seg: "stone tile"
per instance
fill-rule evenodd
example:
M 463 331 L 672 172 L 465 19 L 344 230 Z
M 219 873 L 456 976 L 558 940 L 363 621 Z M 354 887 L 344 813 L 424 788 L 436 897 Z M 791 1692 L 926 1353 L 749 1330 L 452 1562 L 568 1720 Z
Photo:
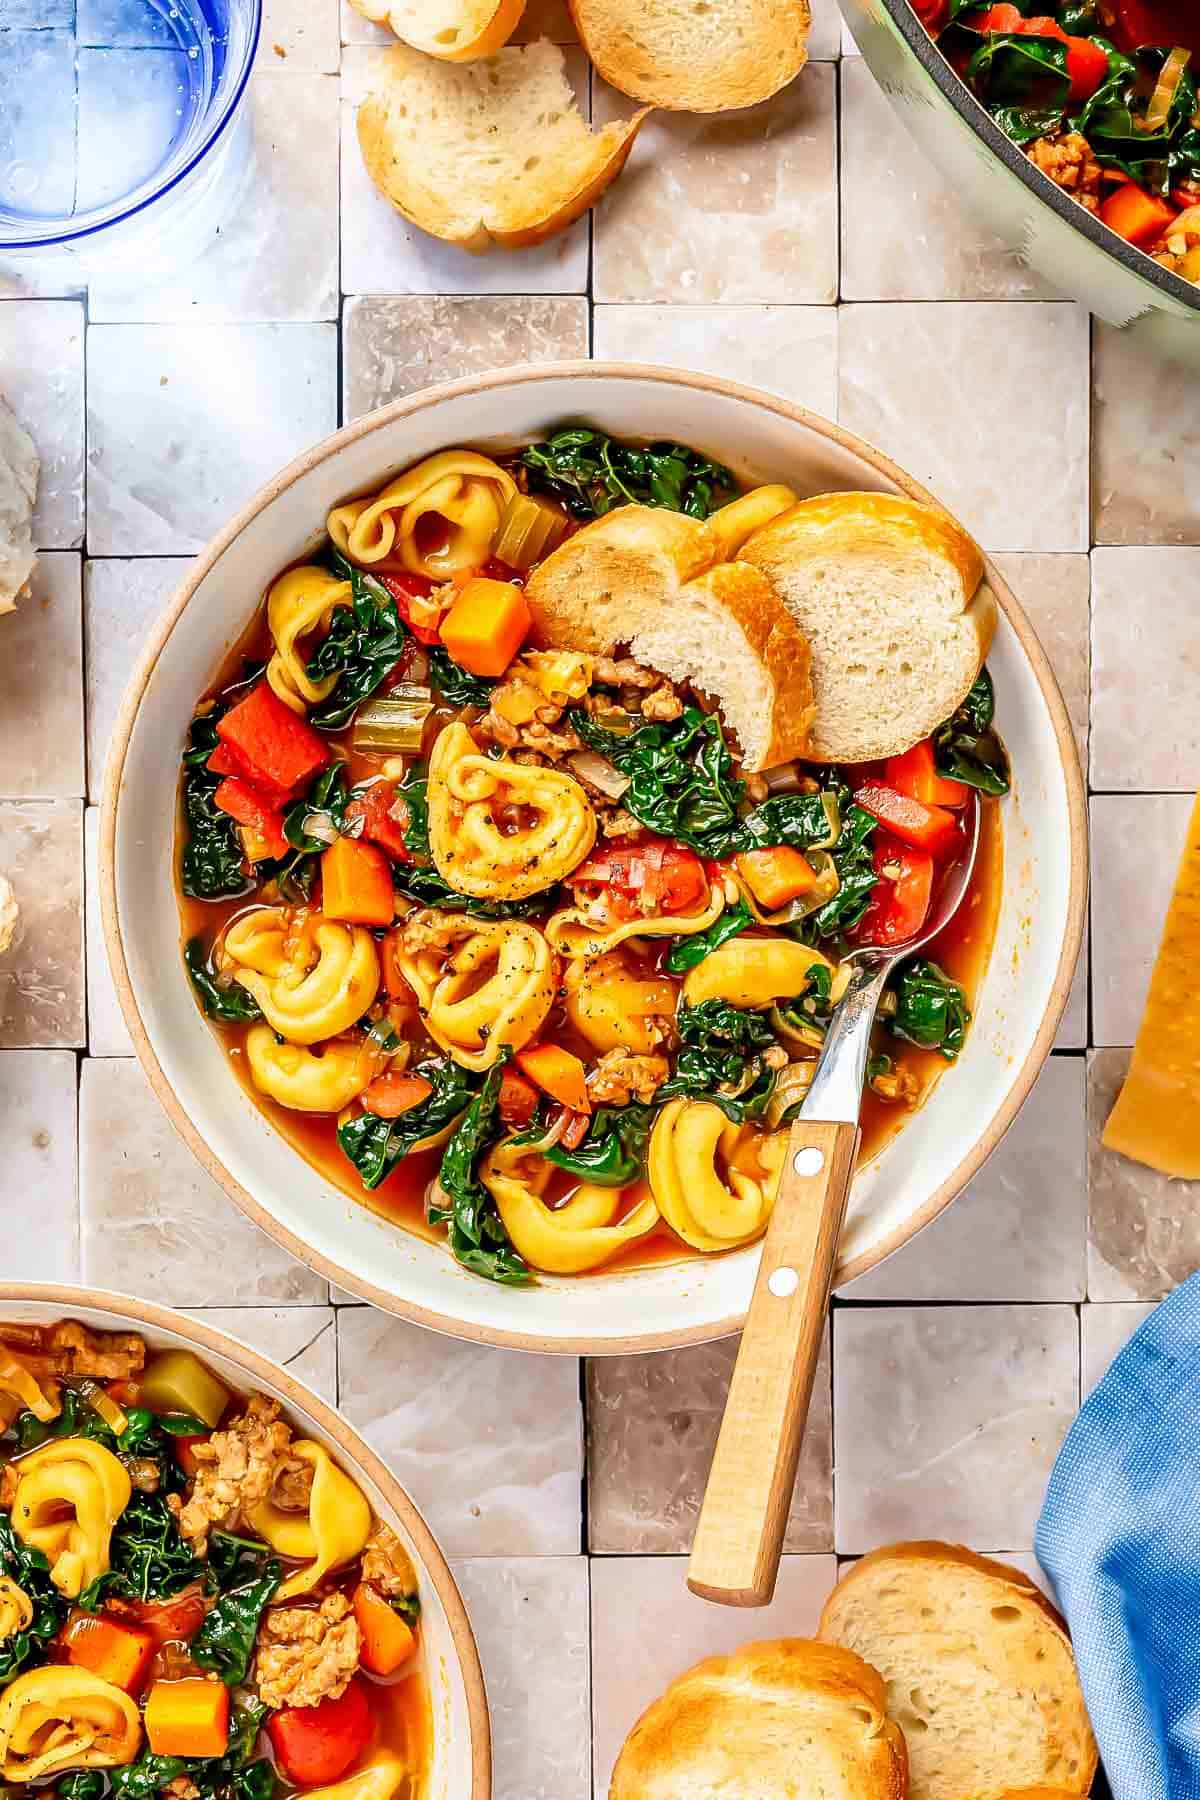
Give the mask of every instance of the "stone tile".
M 103 325 L 90 328 L 88 341 L 89 547 L 98 556 L 193 554 L 251 495 L 289 460 L 335 428 L 337 420 L 337 330 L 333 324 L 196 325 Z
M 594 355 L 600 358 L 656 363 L 720 376 L 780 394 L 783 398 L 831 418 L 837 415 L 837 311 L 834 307 L 761 306 L 598 305 L 594 317 Z
M 1091 843 L 1092 1041 L 1096 1046 L 1129 1046 L 1135 1041 L 1194 803 L 1190 795 L 1093 795 L 1090 802 Z
M 973 302 L 939 304 L 845 305 L 840 310 L 840 422 L 890 454 L 958 515 L 989 551 L 1080 551 L 1087 548 L 1088 409 L 1087 405 L 1088 315 L 1072 304 Z M 1013 407 L 1013 385 L 1019 374 L 1022 404 Z
M 458 1555 L 545 1556 L 577 1554 L 581 1537 L 582 1424 L 578 1363 L 572 1358 L 540 1357 L 451 1340 L 367 1308 L 346 1308 L 338 1313 L 340 1407 L 407 1487 L 447 1551 Z
M 493 1800 L 590 1800 L 589 1729 L 590 1672 L 588 1566 L 584 1556 L 523 1558 L 467 1557 L 452 1562 L 478 1645 L 490 1705 L 493 1747 Z
M 1087 771 L 1090 709 L 1091 623 L 1091 570 L 1088 557 L 1082 554 L 999 553 L 994 560 L 1033 623 L 1059 682 L 1073 726 L 1083 769 Z
M 84 790 L 82 723 L 83 693 L 81 602 L 81 557 L 75 552 L 41 553 L 31 579 L 32 596 L 21 601 L 15 614 L 3 620 L 5 706 L 0 711 L 0 788 L 6 796 L 60 798 L 81 796 Z
M 604 1800 L 618 1753 L 638 1718 L 675 1678 L 704 1657 L 730 1654 L 749 1638 L 814 1636 L 822 1607 L 838 1576 L 834 1556 L 786 1556 L 782 1561 L 773 1603 L 750 1614 L 697 1599 L 686 1587 L 687 1560 L 683 1557 L 595 1558 L 591 1561 L 593 1781 L 594 1800 Z
M 978 1175 L 940 1218 L 875 1270 L 842 1291 L 847 1300 L 978 1301 L 1078 1301 L 1084 1298 L 1087 1218 L 1086 1179 L 1085 1071 L 1082 1057 L 1051 1057 L 1012 1127 Z
M 1080 1050 L 1087 1046 L 1089 1031 L 1090 953 L 1090 933 L 1086 932 L 1061 1022 L 1052 1047 L 1056 1050 Z
M 1200 727 L 1194 702 L 1200 677 L 1200 618 L 1195 607 L 1200 580 L 1200 548 L 1101 548 L 1093 551 L 1093 730 L 1091 782 L 1096 789 L 1140 791 L 1186 790 L 1191 795 L 1200 785 Z M 1147 729 L 1146 699 L 1153 695 L 1152 725 Z
M 1200 544 L 1200 423 L 1195 408 L 1178 403 L 1194 384 L 1194 370 L 1165 360 L 1134 334 L 1119 331 L 1096 319 L 1093 331 L 1093 530 L 1098 544 Z
M 124 559 L 91 559 L 85 565 L 83 606 L 86 679 L 87 796 L 94 803 L 101 799 L 105 763 L 114 726 L 126 686 L 152 626 L 189 564 L 189 558 L 140 557 Z
M 1081 1308 L 1081 1400 L 1086 1400 L 1105 1375 L 1116 1357 L 1143 1322 L 1157 1308 L 1154 1303 L 1108 1304 L 1088 1303 Z
M 13 944 L 0 960 L 0 1048 L 72 1048 L 84 1044 L 83 847 L 81 800 L 0 803 L 0 870 L 10 879 L 21 914 Z
M 594 1553 L 665 1553 L 689 1551 L 723 1411 L 738 1340 L 729 1340 L 651 1355 L 601 1358 L 587 1363 L 589 1549 Z M 825 1551 L 832 1547 L 832 1453 L 831 1390 L 827 1345 L 818 1371 L 785 1541 L 786 1551 Z
M 1075 1310 L 1065 1306 L 839 1307 L 834 1316 L 834 1391 L 837 1549 L 855 1555 L 895 1539 L 940 1538 L 995 1552 L 1029 1549 L 1052 1464 L 1079 1403 L 1079 1338 Z
M 133 1045 L 118 1002 L 105 948 L 99 897 L 98 868 L 99 808 L 89 806 L 85 811 L 84 827 L 87 1042 L 90 1055 L 104 1057 L 130 1057 L 133 1053 Z
M 69 1051 L 0 1051 L 0 1143 L 3 1147 L 6 1192 L 11 1202 L 0 1208 L 0 1266 L 8 1280 L 77 1282 L 80 1276 L 77 1182 L 76 1059 Z
M 375 187 L 365 169 L 354 124 L 358 103 L 370 89 L 373 50 L 351 47 L 343 53 L 341 139 L 342 288 L 348 294 L 584 294 L 588 283 L 589 223 L 586 217 L 536 248 L 474 255 L 426 234 L 405 220 Z M 569 50 L 565 64 L 586 117 L 588 104 L 588 66 L 581 50 Z M 625 117 L 634 109 L 625 102 Z
M 1101 1049 L 1088 1054 L 1089 1205 L 1088 1294 L 1095 1301 L 1160 1300 L 1200 1267 L 1200 1182 L 1175 1180 L 1102 1146 L 1100 1138 L 1127 1072 L 1130 1053 L 1117 1049 Z
M 34 440 L 41 466 L 34 520 L 34 541 L 43 548 L 75 548 L 84 541 L 84 308 L 75 300 L 7 300 L 0 303 L 0 391 Z
M 264 0 L 262 30 L 259 56 L 261 64 L 278 60 L 280 68 L 293 72 L 307 70 L 325 73 L 337 73 L 340 61 L 340 38 L 336 8 L 329 0 Z
M 92 321 L 285 321 L 335 319 L 338 311 L 338 178 L 336 161 L 339 91 L 336 75 L 293 71 L 271 55 L 264 25 L 263 49 L 247 95 L 254 144 L 239 202 L 216 226 L 209 248 L 162 281 L 93 281 L 88 307 Z
M 829 0 L 819 0 L 810 8 L 813 15 L 807 47 L 810 61 L 827 61 L 837 59 L 840 55 L 843 24 L 838 7 Z
M 344 416 L 348 422 L 378 407 L 435 384 L 471 374 L 547 361 L 588 356 L 588 303 L 584 297 L 414 296 L 402 298 L 362 297 L 346 301 L 343 322 L 343 370 Z
M 824 62 L 810 66 L 798 80 L 758 108 L 715 115 L 658 112 L 643 126 L 624 175 L 596 209 L 593 295 L 597 301 L 664 302 L 833 302 L 837 296 L 836 68 Z M 594 115 L 600 123 L 623 114 L 630 103 L 597 79 L 594 85 Z
M 177 1136 L 135 1060 L 90 1059 L 83 1064 L 80 1098 L 80 1184 L 83 1280 L 104 1287 L 150 1294 L 162 1304 L 177 1306 L 252 1303 L 324 1304 L 328 1297 L 328 1285 L 246 1220 Z
M 336 1336 L 334 1310 L 329 1306 L 290 1306 L 272 1308 L 255 1306 L 187 1309 L 191 1316 L 246 1343 L 318 1394 L 327 1403 L 336 1407 Z
M 841 69 L 841 294 L 847 300 L 998 300 L 1057 297 L 1046 283 L 1022 266 L 1013 252 L 976 224 L 969 207 L 929 161 L 907 129 L 864 60 L 852 56 Z M 880 205 L 880 169 L 887 169 L 886 205 Z

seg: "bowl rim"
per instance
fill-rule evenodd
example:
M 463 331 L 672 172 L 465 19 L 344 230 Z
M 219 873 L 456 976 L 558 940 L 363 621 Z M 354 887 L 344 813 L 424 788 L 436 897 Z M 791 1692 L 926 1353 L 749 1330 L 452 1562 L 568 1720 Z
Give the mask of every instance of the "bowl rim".
M 1157 263 L 1143 251 L 1130 244 L 1057 185 L 1003 132 L 963 79 L 959 77 L 917 17 L 909 0 L 880 0 L 889 17 L 920 64 L 962 119 L 1034 196 L 1048 206 L 1102 252 L 1122 265 L 1127 271 L 1193 311 L 1200 314 L 1200 284 L 1192 283 Z
M 0 1314 L 8 1303 L 44 1303 L 69 1318 L 71 1309 L 92 1308 L 117 1314 L 137 1327 L 147 1326 L 171 1332 L 204 1350 L 240 1365 L 252 1378 L 279 1389 L 298 1412 L 309 1416 L 334 1440 L 349 1462 L 360 1466 L 384 1496 L 417 1546 L 422 1572 L 428 1576 L 444 1608 L 465 1690 L 470 1734 L 471 1782 L 469 1800 L 492 1800 L 492 1776 L 490 1715 L 478 1649 L 463 1599 L 446 1558 L 421 1512 L 379 1455 L 337 1410 L 278 1364 L 230 1334 L 176 1310 L 112 1290 L 56 1283 L 0 1281 Z
M 249 500 L 197 557 L 159 616 L 131 677 L 114 727 L 104 774 L 98 853 L 101 908 L 106 948 L 119 1004 L 143 1070 L 173 1126 L 208 1173 L 255 1224 L 319 1275 L 383 1310 L 457 1339 L 546 1354 L 583 1355 L 635 1354 L 681 1347 L 737 1334 L 745 1324 L 745 1312 L 683 1328 L 610 1338 L 567 1336 L 549 1341 L 533 1332 L 470 1323 L 413 1302 L 375 1284 L 306 1244 L 240 1184 L 196 1129 L 162 1067 L 143 1023 L 129 975 L 116 891 L 116 832 L 127 752 L 144 691 L 176 624 L 200 585 L 242 531 L 296 480 L 364 436 L 453 399 L 502 387 L 594 377 L 602 381 L 637 381 L 684 387 L 773 413 L 860 459 L 910 498 L 942 507 L 932 493 L 881 452 L 843 427 L 799 405 L 725 378 L 666 367 L 580 359 L 472 375 L 417 392 L 341 427 L 293 460 Z M 1067 1001 L 1086 926 L 1087 876 L 1086 798 L 1074 733 L 1056 677 L 1027 615 L 992 562 L 986 559 L 987 579 L 1031 669 L 1050 718 L 1064 780 L 1069 821 L 1067 918 L 1058 963 L 1037 1031 L 1005 1098 L 970 1151 L 907 1222 L 836 1272 L 839 1286 L 867 1273 L 930 1224 L 962 1190 L 1006 1133 L 1048 1056 Z

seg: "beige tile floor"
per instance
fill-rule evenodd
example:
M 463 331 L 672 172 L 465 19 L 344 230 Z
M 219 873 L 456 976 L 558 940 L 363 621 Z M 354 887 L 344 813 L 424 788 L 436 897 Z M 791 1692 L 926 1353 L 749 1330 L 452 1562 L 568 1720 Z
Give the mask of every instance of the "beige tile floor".
M 477 1624 L 495 1712 L 498 1800 L 600 1800 L 620 1738 L 650 1695 L 687 1660 L 756 1632 L 808 1630 L 843 1557 L 899 1533 L 946 1534 L 1026 1560 L 1046 1471 L 1077 1404 L 1151 1305 L 1200 1262 L 1195 1193 L 1104 1154 L 1097 1137 L 1131 1041 L 1200 763 L 1194 704 L 1200 638 L 1193 617 L 1200 556 L 1200 435 L 1177 370 L 1155 365 L 1032 278 L 977 228 L 907 142 L 842 32 L 831 0 L 815 0 L 814 63 L 793 90 L 749 116 L 656 119 L 598 216 L 538 252 L 476 260 L 407 232 L 363 177 L 351 122 L 375 30 L 334 0 L 268 0 L 262 64 L 253 84 L 256 184 L 246 209 L 203 263 L 141 292 L 33 299 L 0 284 L 0 385 L 32 427 L 43 461 L 36 596 L 3 630 L 5 697 L 0 709 L 0 866 L 13 874 L 25 912 L 17 944 L 0 966 L 0 1143 L 10 1204 L 0 1207 L 0 1267 L 13 1277 L 87 1279 L 200 1310 L 252 1340 L 344 1407 L 411 1487 L 450 1552 Z M 588 1366 L 454 1346 L 350 1304 L 245 1224 L 170 1132 L 132 1059 L 102 955 L 93 870 L 102 763 L 121 691 L 144 631 L 192 552 L 282 461 L 343 420 L 443 377 L 589 350 L 728 373 L 814 407 L 877 439 L 954 505 L 1000 563 L 1045 635 L 1089 766 L 1093 833 L 1092 944 L 1051 1062 L 1016 1126 L 952 1212 L 903 1253 L 839 1298 L 774 1608 L 749 1620 L 688 1597 L 682 1565 L 729 1369 L 729 1345 Z M 560 0 L 545 0 L 528 18 L 562 42 L 572 37 Z M 597 119 L 618 105 L 596 84 Z

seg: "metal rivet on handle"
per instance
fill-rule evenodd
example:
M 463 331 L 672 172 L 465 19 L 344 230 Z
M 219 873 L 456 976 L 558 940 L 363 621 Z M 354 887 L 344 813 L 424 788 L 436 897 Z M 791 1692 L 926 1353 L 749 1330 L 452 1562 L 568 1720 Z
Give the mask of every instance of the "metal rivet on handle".
M 798 1288 L 800 1279 L 797 1271 L 789 1267 L 779 1267 L 769 1276 L 767 1285 L 769 1290 L 775 1297 L 788 1298 L 794 1295 Z
M 798 1150 L 794 1158 L 793 1164 L 796 1174 L 805 1177 L 817 1176 L 824 1167 L 825 1159 L 824 1154 L 818 1147 L 812 1146 Z

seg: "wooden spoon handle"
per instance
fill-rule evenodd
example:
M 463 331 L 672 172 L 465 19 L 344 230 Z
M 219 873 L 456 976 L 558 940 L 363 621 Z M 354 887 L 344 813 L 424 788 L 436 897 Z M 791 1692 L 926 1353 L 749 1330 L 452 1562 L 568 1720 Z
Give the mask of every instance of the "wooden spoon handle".
M 697 1595 L 729 1606 L 763 1606 L 772 1599 L 826 1315 L 859 1134 L 858 1125 L 800 1119 L 795 1123 L 735 1368 L 691 1553 L 687 1585 Z

